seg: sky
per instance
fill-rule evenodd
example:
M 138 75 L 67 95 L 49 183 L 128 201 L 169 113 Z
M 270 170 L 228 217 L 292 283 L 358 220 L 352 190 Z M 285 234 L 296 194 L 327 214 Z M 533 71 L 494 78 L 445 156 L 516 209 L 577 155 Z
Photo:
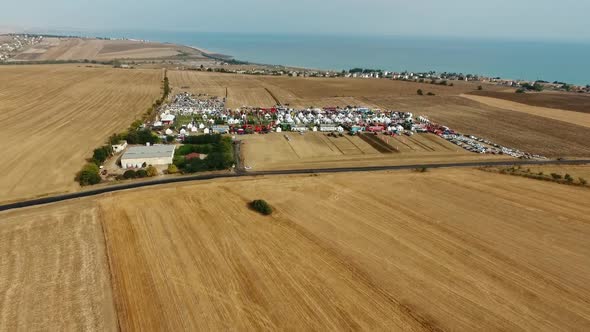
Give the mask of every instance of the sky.
M 425 0 L 414 1 L 408 0 L 192 0 L 29 0 L 25 1 L 5 1 L 0 12 L 0 25 L 32 29 L 58 29 L 82 31 L 119 31 L 123 30 L 221 32 L 312 34 L 394 35 L 403 36 L 447 36 L 477 38 L 508 38 L 515 39 L 581 41 L 590 42 L 590 22 L 586 16 L 590 11 L 590 0 Z

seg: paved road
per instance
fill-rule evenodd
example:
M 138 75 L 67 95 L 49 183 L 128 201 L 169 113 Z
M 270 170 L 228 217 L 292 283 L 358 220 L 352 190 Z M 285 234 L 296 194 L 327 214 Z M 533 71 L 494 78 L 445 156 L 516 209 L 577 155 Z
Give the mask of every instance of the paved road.
M 403 170 L 421 168 L 444 168 L 467 167 L 500 166 L 523 165 L 541 165 L 550 164 L 573 165 L 590 164 L 590 160 L 569 160 L 553 161 L 515 160 L 513 161 L 468 162 L 440 164 L 426 164 L 386 166 L 350 167 L 342 168 L 308 169 L 267 171 L 231 173 L 221 174 L 196 175 L 156 180 L 115 185 L 101 188 L 66 194 L 1 205 L 0 206 L 0 211 L 9 210 L 46 204 L 85 197 L 94 196 L 106 193 L 165 184 L 216 179 L 259 176 L 274 175 L 307 174 L 352 172 L 363 172 L 393 170 Z

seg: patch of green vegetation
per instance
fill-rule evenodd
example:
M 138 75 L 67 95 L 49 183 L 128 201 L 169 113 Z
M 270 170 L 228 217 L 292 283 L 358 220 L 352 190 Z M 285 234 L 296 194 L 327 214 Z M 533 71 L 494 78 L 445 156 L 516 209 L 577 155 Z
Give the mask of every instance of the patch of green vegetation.
M 234 163 L 232 140 L 229 137 L 216 134 L 212 135 L 189 136 L 185 139 L 186 144 L 178 148 L 173 160 L 174 165 L 184 173 L 192 173 L 204 171 L 221 170 L 230 168 Z M 193 152 L 207 154 L 206 158 L 202 160 L 197 158 L 186 160 L 184 156 Z
M 80 185 L 84 186 L 93 185 L 97 184 L 101 182 L 101 178 L 99 172 L 99 167 L 93 163 L 89 163 L 83 167 L 81 171 L 76 175 L 76 181 L 80 183 Z
M 256 211 L 264 215 L 271 215 L 273 211 L 272 207 L 264 200 L 255 200 L 250 203 L 250 207 Z

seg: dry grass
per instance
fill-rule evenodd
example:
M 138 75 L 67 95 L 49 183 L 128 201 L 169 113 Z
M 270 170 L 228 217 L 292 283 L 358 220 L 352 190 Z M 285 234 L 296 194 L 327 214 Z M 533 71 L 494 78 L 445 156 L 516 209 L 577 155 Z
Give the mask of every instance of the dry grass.
M 590 127 L 590 112 L 586 113 L 545 107 L 533 106 L 497 98 L 488 97 L 473 95 L 461 95 L 464 97 L 486 105 L 503 109 L 525 113 L 565 122 L 581 126 Z M 588 103 L 586 107 L 590 107 L 590 98 L 587 98 Z
M 101 201 L 111 260 L 117 306 L 122 329 L 264 329 L 465 330 L 584 330 L 590 328 L 590 265 L 586 264 L 590 249 L 587 238 L 590 233 L 589 209 L 586 205 L 590 195 L 586 189 L 468 170 L 443 170 L 424 173 L 400 172 L 264 178 L 174 186 L 116 194 Z M 259 198 L 267 200 L 275 210 L 273 217 L 263 217 L 247 208 L 248 201 Z
M 536 93 L 532 92 L 521 94 L 514 93 L 514 89 L 507 92 L 493 91 L 475 91 L 471 94 L 487 97 L 501 99 L 532 106 L 552 108 L 578 112 L 585 113 L 590 113 L 590 95 L 573 93 L 549 92 Z
M 29 209 L 0 213 L 0 329 L 7 330 L 140 330 L 251 329 L 380 330 L 586 330 L 590 328 L 590 265 L 586 264 L 590 251 L 590 210 L 586 203 L 590 198 L 590 191 L 583 188 L 465 169 L 461 170 L 431 170 L 423 174 L 410 171 L 251 178 L 165 186 L 124 192 Z M 247 208 L 252 199 L 264 199 L 272 205 L 275 213 L 267 218 Z M 112 289 L 108 289 L 108 272 L 112 274 Z
M 96 206 L 88 201 L 74 201 L 68 203 L 45 207 L 0 213 L 0 331 L 39 331 L 43 330 L 82 331 L 117 331 L 117 322 L 105 252 L 102 229 Z
M 0 201 L 16 200 L 46 194 L 76 190 L 79 186 L 74 181 L 75 174 L 92 154 L 92 150 L 102 144 L 110 134 L 126 129 L 132 121 L 144 112 L 159 95 L 162 72 L 157 70 L 120 70 L 105 68 L 79 68 L 75 66 L 1 66 L 0 72 L 0 141 L 5 142 L 3 149 L 4 158 L 0 164 Z
M 502 109 L 490 106 L 457 96 L 430 97 L 429 98 L 409 97 L 404 98 L 374 97 L 368 99 L 373 103 L 379 104 L 389 108 L 426 115 L 433 121 L 446 125 L 463 133 L 475 135 L 489 139 L 499 144 L 550 157 L 590 157 L 590 148 L 587 139 L 590 135 L 590 128 L 531 114 Z
M 545 175 L 549 175 L 552 173 L 556 173 L 562 175 L 569 174 L 573 177 L 576 182 L 578 182 L 578 178 L 583 178 L 589 182 L 590 182 L 590 165 L 575 166 L 569 165 L 545 165 L 541 166 L 522 166 L 522 169 L 526 170 L 530 170 L 530 173 L 536 174 L 542 171 Z

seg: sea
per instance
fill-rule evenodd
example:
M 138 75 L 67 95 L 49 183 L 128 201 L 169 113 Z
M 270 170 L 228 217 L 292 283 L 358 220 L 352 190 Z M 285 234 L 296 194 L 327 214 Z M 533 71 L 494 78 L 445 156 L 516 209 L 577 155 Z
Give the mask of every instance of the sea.
M 590 42 L 514 40 L 439 37 L 371 36 L 269 34 L 193 32 L 149 31 L 96 31 L 94 36 L 135 38 L 155 41 L 176 43 L 202 48 L 208 51 L 232 56 L 237 60 L 258 63 L 331 70 L 341 70 L 355 68 L 381 69 L 391 71 L 398 71 L 424 72 L 429 71 L 474 74 L 511 79 L 557 81 L 580 85 L 590 84 Z

